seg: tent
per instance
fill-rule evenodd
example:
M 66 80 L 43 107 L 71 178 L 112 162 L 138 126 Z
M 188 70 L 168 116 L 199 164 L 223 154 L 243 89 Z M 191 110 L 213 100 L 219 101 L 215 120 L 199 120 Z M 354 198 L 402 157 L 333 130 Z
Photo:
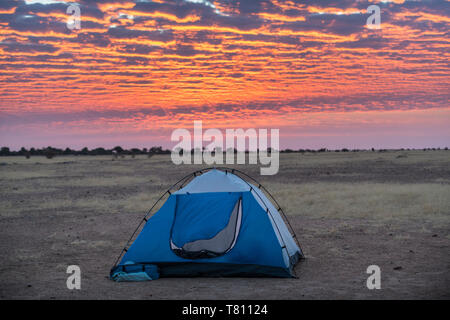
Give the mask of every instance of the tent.
M 278 204 L 262 185 L 242 172 L 235 169 L 223 168 L 211 168 L 197 171 L 179 181 L 166 192 L 167 199 L 157 212 L 149 217 L 156 203 L 142 221 L 143 228 L 132 244 L 128 247 L 141 225 L 137 228 L 111 270 L 110 278 L 116 281 L 131 281 L 154 280 L 159 277 L 184 276 L 246 276 L 295 277 L 293 267 L 303 255 L 294 233 L 288 221 L 292 234 L 285 223 L 285 216 Z M 270 202 L 266 193 L 272 198 Z

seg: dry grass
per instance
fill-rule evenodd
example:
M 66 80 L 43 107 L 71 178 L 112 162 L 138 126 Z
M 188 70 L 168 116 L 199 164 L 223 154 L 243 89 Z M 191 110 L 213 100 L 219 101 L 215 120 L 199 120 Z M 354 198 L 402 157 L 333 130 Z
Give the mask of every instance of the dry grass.
M 300 185 L 282 184 L 273 184 L 268 186 L 270 190 L 289 215 L 299 215 L 330 218 L 349 218 L 362 217 L 385 220 L 390 219 L 427 219 L 437 224 L 450 223 L 450 184 L 399 184 L 377 183 L 360 183 L 356 184 L 346 183 L 309 183 Z
M 450 177 L 444 174 L 433 178 L 431 183 L 422 183 L 418 181 L 411 183 L 380 183 L 367 181 L 345 182 L 341 181 L 357 179 L 361 173 L 352 169 L 354 164 L 370 162 L 373 167 L 379 162 L 395 165 L 421 166 L 423 170 L 438 170 L 449 165 L 448 151 L 399 151 L 397 152 L 334 152 L 295 154 L 281 154 L 279 175 L 272 177 L 262 177 L 267 186 L 288 214 L 301 216 L 345 218 L 360 217 L 386 220 L 390 219 L 417 218 L 430 219 L 436 223 L 449 223 L 450 205 Z M 173 171 L 176 179 L 183 175 L 179 171 L 184 168 L 172 166 L 168 156 L 155 156 L 150 159 L 144 156 L 138 156 L 134 159 L 128 158 L 113 161 L 111 156 L 70 156 L 51 159 L 43 157 L 33 157 L 29 160 L 22 157 L 0 157 L 0 180 L 2 191 L 0 216 L 6 217 L 20 215 L 32 210 L 43 210 L 109 212 L 126 212 L 145 213 L 152 204 L 174 179 L 165 177 L 169 169 Z M 310 170 L 317 179 L 326 171 L 333 171 L 333 181 L 297 182 L 291 175 L 283 176 L 286 171 L 295 173 L 303 170 Z
M 143 216 L 160 195 L 142 192 L 126 197 L 118 197 L 114 199 L 107 198 L 93 194 L 92 196 L 76 199 L 72 198 L 70 194 L 40 197 L 32 197 L 25 201 L 18 201 L 14 199 L 2 199 L 0 202 L 1 204 L 0 217 L 11 217 L 29 213 L 31 211 L 59 211 L 59 215 L 67 211 L 71 214 L 74 212 L 86 213 L 87 212 L 94 212 L 102 214 L 109 213 L 113 214 L 122 213 L 137 213 Z
M 449 150 L 426 151 L 416 150 L 412 150 L 410 151 L 399 151 L 377 152 L 366 151 L 362 152 L 334 152 L 312 153 L 306 153 L 300 154 L 296 153 L 286 154 L 281 154 L 280 162 L 288 166 L 297 164 L 314 166 L 323 164 L 332 163 L 336 164 L 341 163 L 346 163 L 354 161 L 363 161 L 367 160 L 374 161 L 394 161 L 395 163 L 408 164 L 414 164 L 426 162 L 430 162 L 430 165 L 449 164 Z
M 112 264 L 134 229 L 155 200 L 171 185 L 187 174 L 206 166 L 173 166 L 168 156 L 126 158 L 112 161 L 110 156 L 58 157 L 49 160 L 44 157 L 0 157 L 0 240 L 4 267 L 2 271 L 0 298 L 62 298 L 66 299 L 131 298 L 237 299 L 366 298 L 448 298 L 450 279 L 448 275 L 450 215 L 450 153 L 446 151 L 400 151 L 396 152 L 336 152 L 297 154 L 280 154 L 280 172 L 274 176 L 259 176 L 259 166 L 234 166 L 261 181 L 272 193 L 288 215 L 308 258 L 296 268 L 300 279 L 161 279 L 151 283 L 118 285 L 106 278 Z M 87 280 L 81 292 L 69 291 L 65 285 L 67 264 L 79 264 Z M 378 264 L 383 270 L 383 290 L 379 292 L 368 291 L 365 285 L 365 270 L 369 264 Z M 400 271 L 392 269 L 398 265 L 404 267 Z

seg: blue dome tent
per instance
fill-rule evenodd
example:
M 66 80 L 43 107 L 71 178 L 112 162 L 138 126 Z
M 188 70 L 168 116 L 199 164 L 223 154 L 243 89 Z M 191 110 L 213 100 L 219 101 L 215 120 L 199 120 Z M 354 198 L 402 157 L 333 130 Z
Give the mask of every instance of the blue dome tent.
M 225 168 L 210 168 L 197 171 L 176 183 L 158 200 L 143 219 L 122 251 L 110 273 L 110 278 L 116 281 L 131 281 L 154 280 L 159 277 L 188 276 L 246 276 L 294 277 L 294 266 L 303 255 L 292 228 L 279 205 L 261 184 L 242 172 L 235 169 Z M 157 212 L 150 216 L 154 208 L 168 194 L 167 199 Z M 143 226 L 142 230 L 129 247 L 136 233 Z M 271 203 L 263 190 L 273 199 Z

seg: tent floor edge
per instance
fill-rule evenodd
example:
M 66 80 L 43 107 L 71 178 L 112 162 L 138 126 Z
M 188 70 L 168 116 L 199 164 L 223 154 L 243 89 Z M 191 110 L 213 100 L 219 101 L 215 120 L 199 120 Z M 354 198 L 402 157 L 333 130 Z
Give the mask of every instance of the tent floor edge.
M 120 265 L 112 269 L 110 275 L 110 280 L 115 280 L 113 276 L 119 272 L 132 273 L 136 270 L 141 270 L 143 265 L 152 266 L 157 266 L 159 277 L 207 277 L 211 278 L 224 277 L 244 277 L 259 278 L 263 277 L 276 278 L 291 278 L 295 277 L 292 273 L 290 268 L 249 264 L 210 263 L 188 262 L 177 262 L 175 263 L 140 263 L 132 265 Z

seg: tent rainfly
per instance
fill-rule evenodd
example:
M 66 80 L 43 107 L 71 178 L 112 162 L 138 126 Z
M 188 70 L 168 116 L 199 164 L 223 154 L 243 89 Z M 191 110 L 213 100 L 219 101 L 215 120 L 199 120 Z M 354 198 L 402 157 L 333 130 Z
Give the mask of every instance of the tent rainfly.
M 198 171 L 182 179 L 164 194 L 157 203 L 168 193 L 168 198 L 158 211 L 148 218 L 156 204 L 152 208 L 135 231 L 110 272 L 110 279 L 117 281 L 133 281 L 154 280 L 160 277 L 206 276 L 211 277 L 239 276 L 248 277 L 266 276 L 273 277 L 294 277 L 294 267 L 303 254 L 295 238 L 295 233 L 291 234 L 283 219 L 289 224 L 283 212 L 271 195 L 273 204 L 262 190 L 268 191 L 253 179 L 236 169 L 222 168 L 211 168 Z M 132 245 L 128 245 L 142 225 L 144 226 Z M 240 176 L 250 179 L 253 183 L 248 182 Z M 170 191 L 175 188 L 179 189 L 175 192 Z

